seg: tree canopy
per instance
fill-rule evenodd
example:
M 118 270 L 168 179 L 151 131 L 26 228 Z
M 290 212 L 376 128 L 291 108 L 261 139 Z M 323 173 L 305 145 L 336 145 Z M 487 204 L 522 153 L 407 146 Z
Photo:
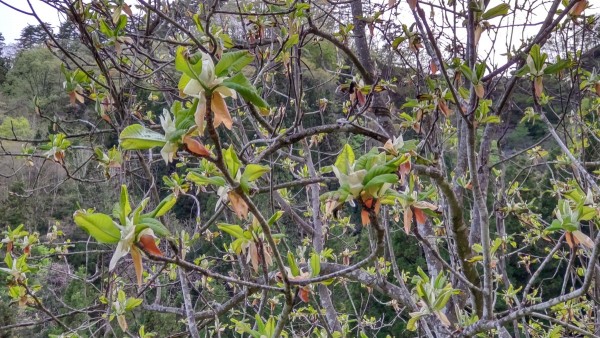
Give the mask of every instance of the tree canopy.
M 41 20 L 32 3 L 23 13 L 39 21 L 23 29 L 15 56 L 0 60 L 0 259 L 0 336 L 263 337 L 555 337 L 600 335 L 599 205 L 600 78 L 596 60 L 600 44 L 597 5 L 587 0 L 524 0 L 290 1 L 40 0 L 64 19 L 56 31 Z

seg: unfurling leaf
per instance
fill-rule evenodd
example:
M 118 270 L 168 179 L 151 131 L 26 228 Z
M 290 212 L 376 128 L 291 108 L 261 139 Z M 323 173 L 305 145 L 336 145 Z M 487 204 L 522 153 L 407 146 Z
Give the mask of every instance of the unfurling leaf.
M 405 184 L 407 175 L 410 173 L 411 169 L 411 164 L 410 157 L 405 161 L 399 165 L 398 172 L 400 176 L 400 184 Z
M 250 182 L 252 182 L 256 180 L 262 176 L 264 174 L 270 171 L 270 169 L 268 166 L 264 166 L 256 164 L 248 164 L 245 169 L 243 174 L 242 175 L 243 178 Z
M 355 156 L 352 148 L 349 144 L 345 144 L 342 150 L 335 161 L 334 166 L 342 173 L 348 175 L 355 161 Z
M 239 94 L 246 100 L 250 102 L 256 106 L 260 108 L 268 108 L 268 104 L 262 98 L 258 93 L 255 88 L 241 72 L 228 79 L 224 80 L 222 84 L 227 87 L 234 90 Z
M 358 101 L 359 106 L 364 106 L 366 103 L 366 98 L 364 94 L 360 90 L 356 90 L 356 97 Z
M 289 251 L 287 256 L 288 264 L 289 265 L 292 276 L 299 276 L 300 274 L 300 270 L 297 265 L 296 262 L 295 258 L 292 252 L 290 251 Z
M 444 326 L 449 327 L 451 326 L 451 323 L 447 317 L 444 313 L 440 311 L 436 311 L 435 313 L 436 315 L 440 320 L 440 321 Z
M 314 252 L 311 255 L 310 260 L 311 276 L 314 277 L 319 275 L 320 271 L 320 256 L 318 253 Z
M 177 201 L 177 199 L 174 194 L 170 194 L 162 200 L 156 208 L 150 213 L 150 217 L 154 218 L 157 217 L 163 216 L 165 214 L 174 206 Z
M 129 5 L 124 3 L 122 6 L 123 13 L 124 11 L 128 16 L 133 17 L 133 13 L 130 6 Z

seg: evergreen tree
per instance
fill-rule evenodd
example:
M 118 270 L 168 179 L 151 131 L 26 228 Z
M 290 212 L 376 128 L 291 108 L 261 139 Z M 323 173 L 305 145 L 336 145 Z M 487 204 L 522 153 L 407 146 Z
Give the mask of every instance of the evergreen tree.
M 41 45 L 47 40 L 48 36 L 42 24 L 36 25 L 29 25 L 22 29 L 19 39 L 17 39 L 19 48 L 22 49 L 29 49 L 33 47 Z M 45 22 L 44 25 L 47 29 L 51 30 L 51 25 Z

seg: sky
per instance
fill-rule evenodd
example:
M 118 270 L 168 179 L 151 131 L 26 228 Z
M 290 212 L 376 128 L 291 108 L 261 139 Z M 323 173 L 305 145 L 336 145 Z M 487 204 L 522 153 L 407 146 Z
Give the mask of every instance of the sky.
M 26 15 L 13 10 L 1 3 L 0 4 L 0 33 L 2 33 L 5 38 L 5 43 L 9 44 L 14 42 L 20 35 L 21 30 L 29 24 L 35 25 L 39 24 L 35 17 Z M 32 5 L 42 20 L 50 23 L 55 29 L 60 23 L 59 17 L 55 9 L 37 0 L 31 0 Z M 29 6 L 26 0 L 1 0 L 5 3 L 28 12 L 30 12 Z
M 37 25 L 38 23 L 34 17 L 23 14 L 13 10 L 1 3 L 2 2 L 26 11 L 30 11 L 27 0 L 0 0 L 0 31 L 4 36 L 7 44 L 13 43 L 20 35 L 21 30 L 29 24 Z M 502 55 L 506 52 L 507 30 L 501 31 L 494 44 L 485 32 L 481 38 L 479 51 L 480 56 L 484 56 L 488 51 L 492 50 L 492 58 L 490 61 L 494 64 L 501 64 L 506 60 L 506 56 Z M 54 9 L 38 0 L 30 0 L 34 8 L 43 21 L 48 22 L 55 28 L 60 24 L 60 17 Z M 410 15 L 403 15 L 406 13 L 410 13 L 406 1 L 400 0 L 400 21 L 409 25 L 414 22 Z M 527 38 L 536 33 L 539 26 L 526 29 L 523 33 L 512 36 L 512 42 L 518 46 L 522 38 Z M 528 22 L 540 22 L 545 16 L 548 9 L 543 6 L 538 6 L 533 12 Z M 587 15 L 599 13 L 598 0 L 590 1 L 591 7 L 586 10 Z M 508 2 L 513 8 L 515 1 L 513 0 L 491 0 L 488 9 L 503 2 Z M 516 23 L 526 20 L 525 15 L 518 12 L 515 17 Z M 497 24 L 502 23 L 498 17 L 490 23 Z M 434 11 L 434 15 L 439 18 L 439 14 Z M 386 0 L 371 0 L 375 2 Z M 430 9 L 426 9 L 428 15 Z

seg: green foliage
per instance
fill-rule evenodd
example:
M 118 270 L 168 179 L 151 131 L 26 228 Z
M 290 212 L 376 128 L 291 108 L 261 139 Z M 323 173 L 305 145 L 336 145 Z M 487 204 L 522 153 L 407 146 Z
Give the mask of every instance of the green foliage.
M 5 117 L 0 125 L 0 136 L 3 137 L 8 138 L 27 139 L 33 137 L 33 131 L 27 118 L 23 117 L 11 118 L 13 117 Z

